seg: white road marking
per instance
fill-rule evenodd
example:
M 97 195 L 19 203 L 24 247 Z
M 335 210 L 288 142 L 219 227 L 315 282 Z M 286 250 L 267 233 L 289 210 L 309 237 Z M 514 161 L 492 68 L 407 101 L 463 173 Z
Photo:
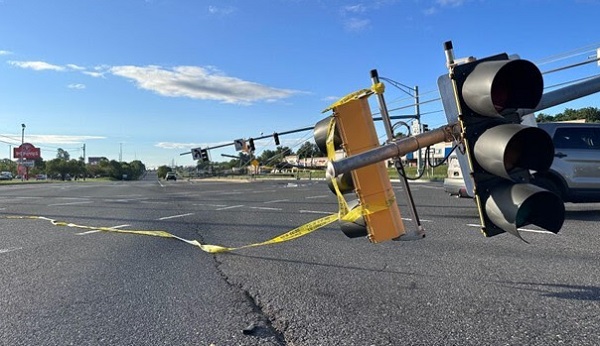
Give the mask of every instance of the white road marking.
M 185 213 L 187 214 L 174 215 L 172 216 L 162 217 L 156 220 L 164 220 L 176 218 L 183 217 L 195 214 L 193 213 Z
M 283 199 L 281 200 L 275 200 L 263 202 L 265 204 L 270 204 L 274 203 L 285 202 L 289 201 L 289 199 Z
M 93 203 L 93 201 L 81 201 L 77 202 L 73 202 L 61 203 L 50 204 L 47 206 L 62 206 L 71 205 L 86 204 Z
M 10 247 L 12 248 L 0 249 L 0 254 L 6 253 L 22 249 L 22 247 Z
M 331 212 L 318 211 L 304 210 L 299 210 L 300 213 L 304 213 L 321 214 L 334 214 Z
M 305 197 L 307 199 L 311 199 L 326 198 L 331 197 L 331 195 L 321 195 L 317 196 L 313 196 Z
M 100 230 L 90 230 L 92 231 L 88 231 L 80 233 L 76 233 L 76 235 L 84 235 L 96 233 L 101 232 Z
M 252 209 L 267 210 L 273 210 L 280 211 L 283 209 L 279 208 L 263 207 L 248 207 Z
M 521 231 L 534 233 L 538 233 L 549 234 L 555 235 L 555 233 L 548 231 L 544 230 L 540 230 L 521 228 L 516 229 L 519 231 Z M 481 228 L 482 226 L 478 224 L 467 224 L 467 226 L 476 227 L 477 227 Z
M 419 220 L 422 222 L 432 222 L 432 220 L 422 219 Z M 412 221 L 414 219 L 410 218 L 402 218 L 402 220 L 408 221 Z
M 192 205 L 197 206 L 201 206 L 218 207 L 226 207 L 226 205 L 216 204 L 193 204 Z
M 233 205 L 235 206 L 231 206 L 219 208 L 215 209 L 217 210 L 224 210 L 236 208 L 242 207 L 245 205 Z

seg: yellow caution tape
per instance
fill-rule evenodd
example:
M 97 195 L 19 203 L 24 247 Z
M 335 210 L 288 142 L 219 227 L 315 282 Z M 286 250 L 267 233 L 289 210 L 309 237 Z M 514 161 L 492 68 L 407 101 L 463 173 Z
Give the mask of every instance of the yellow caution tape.
M 374 93 L 377 94 L 382 94 L 385 90 L 385 85 L 381 82 L 374 84 L 369 88 L 359 90 L 351 93 L 343 97 L 322 111 L 324 113 L 342 105 L 350 101 L 358 99 L 363 97 L 368 96 Z
M 159 230 L 127 230 L 110 227 L 97 227 L 81 225 L 57 220 L 41 216 L 0 216 L 0 218 L 9 219 L 22 219 L 45 220 L 56 226 L 59 226 L 118 233 L 143 235 L 176 239 L 197 247 L 208 253 L 219 253 L 228 252 L 253 247 L 275 244 L 292 240 L 311 233 L 338 220 L 354 222 L 361 217 L 389 208 L 390 204 L 395 202 L 395 198 L 371 205 L 359 205 L 350 211 L 347 203 L 340 190 L 335 177 L 332 177 L 332 184 L 334 188 L 338 202 L 339 208 L 339 212 L 312 221 L 266 241 L 246 245 L 238 247 L 227 247 L 216 245 L 203 244 L 196 240 L 188 240 L 177 236 L 165 231 Z M 374 84 L 372 89 L 364 89 L 351 94 L 347 96 L 331 106 L 330 109 L 338 106 L 353 99 L 376 93 L 382 93 L 384 88 L 382 83 Z M 333 162 L 335 158 L 334 137 L 335 119 L 333 116 L 328 127 L 328 134 L 326 143 L 328 159 Z
M 209 253 L 219 253 L 232 251 L 246 248 L 274 244 L 284 242 L 295 239 L 313 232 L 318 229 L 328 225 L 338 220 L 338 214 L 335 213 L 310 222 L 278 236 L 263 242 L 251 244 L 239 247 L 225 247 L 217 245 L 212 245 L 202 244 L 196 240 L 188 240 L 174 235 L 168 232 L 160 230 L 153 231 L 151 230 L 126 230 L 109 227 L 97 227 L 81 225 L 56 220 L 41 216 L 5 216 L 4 219 L 28 219 L 49 221 L 51 225 L 109 232 L 132 234 L 152 236 L 176 239 L 198 247 L 202 250 Z

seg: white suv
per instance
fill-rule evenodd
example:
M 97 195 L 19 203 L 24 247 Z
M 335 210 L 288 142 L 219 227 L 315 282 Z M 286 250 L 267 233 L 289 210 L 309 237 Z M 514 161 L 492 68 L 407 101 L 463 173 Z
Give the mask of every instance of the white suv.
M 600 123 L 568 123 L 555 122 L 551 123 L 538 123 L 538 127 L 549 133 L 553 140 L 555 151 L 555 158 L 549 171 L 544 173 L 536 173 L 533 183 L 556 193 L 566 202 L 600 202 Z

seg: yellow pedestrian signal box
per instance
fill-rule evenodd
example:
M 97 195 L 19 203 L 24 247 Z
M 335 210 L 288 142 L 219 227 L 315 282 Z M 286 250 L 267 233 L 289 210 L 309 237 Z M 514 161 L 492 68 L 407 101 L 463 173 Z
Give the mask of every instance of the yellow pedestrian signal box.
M 376 243 L 397 238 L 405 233 L 401 215 L 389 177 L 385 162 L 378 163 L 351 171 L 355 192 L 358 197 L 360 205 L 363 209 L 363 216 L 366 226 L 369 240 Z M 335 120 L 337 129 L 342 140 L 342 147 L 347 156 L 353 156 L 380 146 L 369 105 L 367 97 L 361 97 L 345 102 L 333 107 L 333 116 Z

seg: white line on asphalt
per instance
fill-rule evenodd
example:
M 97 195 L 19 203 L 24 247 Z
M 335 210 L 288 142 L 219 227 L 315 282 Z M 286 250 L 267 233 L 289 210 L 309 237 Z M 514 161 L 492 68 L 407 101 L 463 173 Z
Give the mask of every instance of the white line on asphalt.
M 224 210 L 236 208 L 242 207 L 245 205 L 236 205 L 232 206 L 224 207 L 216 209 L 217 210 Z
M 22 249 L 22 247 L 10 247 L 12 248 L 0 249 L 0 254 L 6 253 Z
M 555 235 L 555 233 L 549 231 L 543 230 L 539 230 L 522 228 L 518 228 L 517 230 L 526 232 L 537 233 L 550 234 Z M 476 227 L 482 227 L 481 225 L 477 224 L 467 224 L 467 226 Z
M 318 211 L 304 210 L 299 210 L 300 213 L 305 213 L 322 214 L 334 214 L 331 212 Z
M 419 220 L 422 222 L 432 222 L 432 220 L 422 219 Z M 402 220 L 408 221 L 412 221 L 412 218 L 402 218 Z
M 317 196 L 313 196 L 305 197 L 306 199 L 310 199 L 325 198 L 331 197 L 331 195 L 321 195 Z
M 101 232 L 100 230 L 90 230 L 92 231 L 88 231 L 80 233 L 76 233 L 76 235 L 84 235 L 96 233 Z
M 279 208 L 263 207 L 248 207 L 252 209 L 267 210 L 273 210 L 280 211 L 283 209 Z
M 176 218 L 183 217 L 195 214 L 193 213 L 185 213 L 187 214 L 183 214 L 170 216 L 160 218 L 157 220 L 164 220 Z
M 276 203 L 289 201 L 289 199 L 284 199 L 280 200 L 275 200 L 263 202 L 265 204 L 267 204 Z
M 227 205 L 213 204 L 193 204 L 192 205 L 197 206 L 201 206 L 218 207 L 224 207 Z
M 47 206 L 64 206 L 71 205 L 86 204 L 93 203 L 93 201 L 82 201 L 78 202 L 72 202 L 62 203 L 50 204 Z

